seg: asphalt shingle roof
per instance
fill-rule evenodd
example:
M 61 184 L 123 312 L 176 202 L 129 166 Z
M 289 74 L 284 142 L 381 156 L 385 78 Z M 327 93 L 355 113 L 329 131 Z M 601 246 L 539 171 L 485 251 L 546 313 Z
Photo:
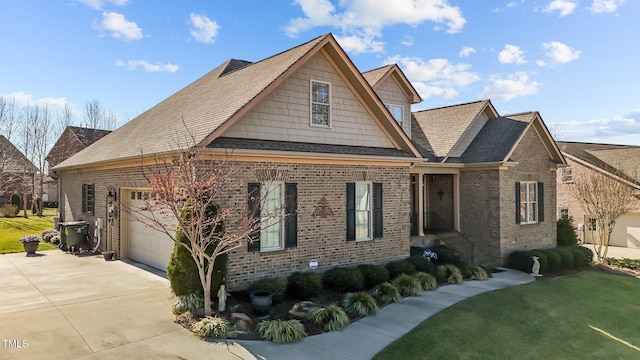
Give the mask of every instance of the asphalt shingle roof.
M 576 142 L 566 142 L 558 141 L 557 144 L 561 151 L 565 153 L 610 173 L 625 177 L 626 179 L 640 184 L 640 146 L 590 143 Z

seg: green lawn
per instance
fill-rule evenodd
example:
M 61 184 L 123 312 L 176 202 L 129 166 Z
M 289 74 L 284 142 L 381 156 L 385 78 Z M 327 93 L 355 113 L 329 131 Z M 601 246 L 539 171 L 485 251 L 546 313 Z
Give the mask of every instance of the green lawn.
M 21 217 L 11 218 L 0 218 L 0 254 L 8 253 L 23 252 L 23 246 L 19 239 L 23 236 L 30 234 L 36 234 L 40 236 L 43 230 L 53 228 L 53 217 L 55 214 L 55 209 L 45 209 L 45 216 L 41 217 L 34 216 L 29 213 L 29 218 L 26 219 Z M 40 242 L 38 250 L 43 250 L 56 249 L 57 247 L 48 243 Z
M 640 359 L 640 278 L 591 272 L 586 272 L 581 275 L 556 279 L 539 280 L 530 284 L 482 294 L 463 301 L 436 314 L 378 354 L 374 359 L 607 359 Z

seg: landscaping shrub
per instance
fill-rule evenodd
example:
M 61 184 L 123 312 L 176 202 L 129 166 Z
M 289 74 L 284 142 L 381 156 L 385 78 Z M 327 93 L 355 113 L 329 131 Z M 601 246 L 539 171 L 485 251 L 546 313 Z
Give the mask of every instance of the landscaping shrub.
M 385 266 L 389 273 L 390 279 L 393 279 L 401 275 L 401 274 L 412 275 L 416 273 L 416 269 L 414 265 L 406 260 L 400 261 L 394 261 L 389 263 Z
M 198 310 L 204 307 L 204 301 L 203 297 L 201 293 L 192 293 L 190 294 L 177 296 L 176 301 L 172 307 L 172 313 L 177 315 L 188 311 L 195 314 Z
M 6 204 L 1 208 L 0 209 L 0 215 L 5 218 L 12 218 L 16 217 L 16 216 L 19 211 L 17 207 L 15 205 L 11 204 Z
M 375 315 L 378 311 L 378 307 L 376 303 L 374 298 L 369 294 L 365 292 L 358 292 L 356 293 L 348 293 L 345 297 L 343 301 L 343 305 L 346 311 L 353 314 L 360 315 Z
M 198 272 L 198 268 L 189 251 L 181 245 L 175 244 L 167 269 L 167 275 L 170 281 L 170 285 L 172 290 L 175 295 L 185 295 L 197 292 L 203 293 L 203 290 Z M 221 254 L 216 258 L 213 271 L 210 291 L 212 296 L 217 296 L 218 290 L 223 283 L 226 277 L 228 260 L 227 254 Z M 182 232 L 178 231 L 176 235 L 176 239 L 181 242 L 190 246 L 190 242 Z M 187 213 L 184 209 L 180 216 L 186 219 Z M 214 246 L 210 246 L 209 255 L 213 252 Z
M 423 256 L 424 250 L 428 248 L 424 246 L 411 246 L 410 249 L 410 256 Z
M 460 266 L 463 262 L 459 253 L 453 249 L 445 245 L 439 245 L 428 248 L 437 254 L 437 258 L 434 262 L 436 265 L 441 264 L 451 264 L 456 266 Z
M 399 292 L 403 296 L 419 296 L 422 294 L 423 290 L 419 280 L 414 276 L 406 274 L 400 274 L 394 281 L 394 283 L 397 288 Z
M 572 269 L 574 268 L 575 260 L 573 254 L 569 251 L 563 248 L 557 248 L 552 250 L 561 256 L 561 270 L 565 271 L 566 270 Z
M 540 268 L 539 272 L 540 274 L 544 274 L 548 272 L 548 261 L 546 253 L 544 250 L 530 250 L 529 253 L 532 256 L 536 256 L 539 258 L 538 260 L 540 264 Z M 528 272 L 530 273 L 532 269 L 530 268 Z M 532 262 L 533 264 L 533 259 Z
M 59 232 L 57 230 L 53 229 L 47 229 L 43 231 L 42 230 L 41 236 L 43 241 L 47 242 L 51 242 L 51 240 L 54 236 L 59 235 Z
M 335 267 L 324 273 L 322 279 L 324 286 L 339 292 L 352 292 L 362 290 L 364 287 L 364 277 L 358 268 Z
M 489 274 L 483 267 L 476 265 L 472 265 L 471 268 L 471 272 L 472 274 L 471 279 L 474 280 L 486 280 L 490 278 Z
M 589 266 L 593 263 L 593 251 L 589 248 L 577 245 L 564 247 L 562 248 L 571 252 L 574 256 L 574 268 L 581 268 Z
M 22 206 L 22 199 L 20 195 L 16 193 L 13 193 L 10 198 L 10 199 L 9 203 L 15 206 L 16 207 L 14 210 L 14 216 L 18 214 Z
M 275 343 L 280 343 L 280 344 L 297 342 L 306 336 L 304 325 L 298 320 L 287 320 L 286 321 L 278 320 L 261 321 L 256 325 L 256 329 L 261 336 L 266 339 Z
M 315 308 L 310 311 L 307 318 L 313 323 L 321 326 L 328 331 L 336 331 L 341 330 L 349 324 L 349 318 L 344 310 L 336 304 L 332 304 L 325 307 Z
M 554 249 L 550 249 L 545 251 L 547 256 L 548 264 L 548 271 L 552 273 L 557 273 L 561 271 L 562 269 L 562 258 L 559 252 Z
M 364 283 L 364 288 L 368 289 L 385 282 L 389 280 L 389 272 L 384 266 L 368 264 L 364 264 L 357 267 L 363 275 Z
M 257 290 L 266 290 L 271 292 L 272 296 L 272 300 L 275 304 L 281 302 L 284 298 L 284 294 L 287 288 L 287 284 L 284 280 L 275 278 L 262 278 L 250 284 L 248 288 L 248 292 L 250 293 Z
M 472 265 L 467 263 L 464 263 L 459 266 L 458 267 L 464 280 L 469 280 L 472 278 L 473 274 L 472 269 Z
M 290 296 L 298 299 L 305 300 L 315 296 L 319 293 L 322 288 L 322 280 L 319 274 L 311 272 L 294 272 L 287 278 L 287 292 Z
M 56 235 L 51 238 L 51 243 L 55 245 L 59 244 L 60 242 L 60 235 Z
M 454 265 L 450 264 L 441 265 L 437 266 L 436 271 L 436 275 L 438 282 L 452 284 L 462 284 L 464 281 L 463 277 L 458 267 Z
M 226 338 L 228 326 L 229 324 L 225 319 L 217 317 L 208 316 L 196 322 L 192 327 L 192 330 L 198 335 L 202 337 L 209 338 Z
M 435 266 L 429 258 L 426 258 L 421 255 L 419 256 L 411 256 L 406 260 L 409 262 L 414 265 L 415 268 L 417 272 L 431 273 L 434 270 Z
M 567 246 L 576 245 L 578 241 L 578 236 L 575 229 L 573 224 L 574 220 L 572 217 L 561 217 L 557 222 L 557 246 Z
M 388 282 L 384 282 L 373 289 L 372 296 L 378 301 L 383 304 L 387 304 L 392 302 L 397 303 L 403 302 L 401 296 L 397 288 L 392 284 Z
M 531 273 L 532 269 L 533 263 L 532 255 L 528 251 L 522 250 L 517 250 L 510 253 L 507 259 L 507 266 L 510 268 L 521 271 L 527 273 Z
M 431 274 L 423 272 L 418 272 L 415 276 L 418 280 L 419 281 L 421 286 L 424 291 L 433 290 L 437 288 L 437 282 L 435 278 Z

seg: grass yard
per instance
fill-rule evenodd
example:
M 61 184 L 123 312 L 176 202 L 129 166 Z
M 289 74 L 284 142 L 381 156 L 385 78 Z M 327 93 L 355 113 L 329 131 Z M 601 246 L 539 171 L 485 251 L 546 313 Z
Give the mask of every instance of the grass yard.
M 589 271 L 573 277 L 539 280 L 530 284 L 482 294 L 465 300 L 436 314 L 375 356 L 376 360 L 389 359 L 640 359 L 640 279 L 628 276 L 612 275 Z
M 29 213 L 29 218 L 26 219 L 21 217 L 11 218 L 0 218 L 0 254 L 20 252 L 24 252 L 23 244 L 18 240 L 23 236 L 31 234 L 36 234 L 40 236 L 43 230 L 53 228 L 53 217 L 55 214 L 55 209 L 45 209 L 44 216 L 40 217 L 34 216 Z M 42 250 L 57 249 L 56 246 L 41 241 L 37 250 Z

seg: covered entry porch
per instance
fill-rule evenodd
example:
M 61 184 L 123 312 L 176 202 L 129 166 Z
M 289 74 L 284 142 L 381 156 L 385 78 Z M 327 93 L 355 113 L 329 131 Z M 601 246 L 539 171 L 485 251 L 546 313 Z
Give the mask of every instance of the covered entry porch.
M 459 181 L 459 173 L 457 169 L 417 168 L 412 169 L 410 190 L 411 194 L 411 236 L 421 236 L 437 231 L 460 231 L 460 204 Z

